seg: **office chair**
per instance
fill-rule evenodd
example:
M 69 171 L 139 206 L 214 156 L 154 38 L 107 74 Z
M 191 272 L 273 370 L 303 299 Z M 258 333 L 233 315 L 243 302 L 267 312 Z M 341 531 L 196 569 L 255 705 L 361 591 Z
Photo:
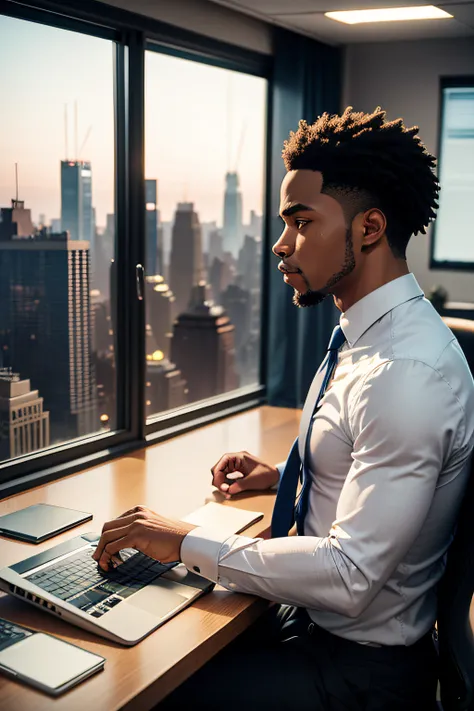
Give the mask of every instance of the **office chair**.
M 474 589 L 474 456 L 471 456 L 469 481 L 458 519 L 456 533 L 448 552 L 446 570 L 438 588 L 438 609 L 439 675 L 442 707 L 443 711 L 474 711 L 474 615 L 469 616 Z
M 465 355 L 472 373 L 474 374 L 474 320 L 459 318 L 444 316 L 442 319 L 444 323 L 448 326 L 456 337 Z
M 438 596 L 439 674 L 442 706 L 443 711 L 474 711 L 474 615 L 470 616 L 470 610 L 474 592 L 474 453 L 470 462 L 470 475 L 467 488 L 458 519 L 456 533 L 448 552 L 446 571 L 439 585 Z M 444 321 L 456 336 L 464 352 L 471 370 L 474 375 L 474 321 L 443 316 Z

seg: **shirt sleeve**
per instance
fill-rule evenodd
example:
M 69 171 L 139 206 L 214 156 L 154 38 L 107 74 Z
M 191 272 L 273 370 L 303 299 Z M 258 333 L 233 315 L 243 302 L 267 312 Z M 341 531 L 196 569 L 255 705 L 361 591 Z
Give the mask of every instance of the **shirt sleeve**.
M 430 507 L 441 469 L 465 434 L 465 417 L 462 407 L 448 384 L 437 371 L 422 362 L 410 360 L 396 360 L 381 364 L 365 378 L 349 406 L 349 422 L 353 440 L 352 463 L 340 495 L 335 519 L 327 537 L 296 536 L 269 540 L 250 539 L 243 536 L 221 537 L 214 531 L 211 546 L 206 531 L 197 529 L 186 536 L 183 543 L 183 561 L 191 570 L 193 559 L 200 558 L 202 574 L 229 589 L 258 595 L 275 601 L 357 617 L 362 613 L 401 561 L 421 530 Z

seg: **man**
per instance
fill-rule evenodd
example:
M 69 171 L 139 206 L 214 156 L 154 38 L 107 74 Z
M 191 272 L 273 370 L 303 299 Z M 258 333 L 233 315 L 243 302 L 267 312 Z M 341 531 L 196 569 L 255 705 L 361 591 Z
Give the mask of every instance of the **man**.
M 432 169 L 435 161 L 417 137 L 418 127 L 406 129 L 401 118 L 388 123 L 380 106 L 371 114 L 354 113 L 349 106 L 341 116 L 324 114 L 311 126 L 302 120 L 282 150 L 287 173 L 282 183 L 280 212 L 285 228 L 273 249 L 286 283 L 293 287 L 296 306 L 313 306 L 330 294 L 342 314 L 324 363 L 315 377 L 303 410 L 299 440 L 294 444 L 279 483 L 270 540 L 231 537 L 163 518 L 141 506 L 106 524 L 95 556 L 104 568 L 122 547 L 133 546 L 162 561 L 182 560 L 188 567 L 232 590 L 256 594 L 279 603 L 272 632 L 263 625 L 207 665 L 164 703 L 164 708 L 261 708 L 324 711 L 348 709 L 421 711 L 435 706 L 436 658 L 431 635 L 436 616 L 436 589 L 468 476 L 468 462 L 474 442 L 474 383 L 465 359 L 454 336 L 428 302 L 407 266 L 405 252 L 411 235 L 422 231 L 434 217 L 439 186 Z M 229 496 L 248 489 L 266 489 L 278 484 L 281 470 L 245 452 L 225 454 L 212 470 L 214 484 Z M 300 466 L 304 486 L 295 511 L 299 536 L 289 536 Z

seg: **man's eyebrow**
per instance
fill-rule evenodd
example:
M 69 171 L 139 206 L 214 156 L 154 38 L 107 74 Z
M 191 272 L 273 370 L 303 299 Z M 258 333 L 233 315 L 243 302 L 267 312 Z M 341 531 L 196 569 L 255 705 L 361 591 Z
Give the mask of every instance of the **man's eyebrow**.
M 290 216 L 297 212 L 302 211 L 313 211 L 313 208 L 310 207 L 301 203 L 296 203 L 287 208 L 281 212 L 281 216 L 289 217 Z

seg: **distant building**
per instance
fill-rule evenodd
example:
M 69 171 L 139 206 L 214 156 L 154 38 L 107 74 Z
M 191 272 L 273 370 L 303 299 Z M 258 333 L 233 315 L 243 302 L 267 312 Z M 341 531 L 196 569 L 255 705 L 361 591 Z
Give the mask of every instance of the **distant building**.
M 161 351 L 156 351 L 151 357 L 147 356 L 146 392 L 145 390 L 146 402 L 146 416 L 148 417 L 173 409 L 181 407 L 187 404 L 187 385 L 176 365 L 168 360 Z
M 6 460 L 36 451 L 50 445 L 49 427 L 49 413 L 43 411 L 43 399 L 36 390 L 31 390 L 30 380 L 20 380 L 20 376 L 5 368 L 0 368 L 0 461 Z
M 168 286 L 161 275 L 146 277 L 145 282 L 146 323 L 150 326 L 156 347 L 164 353 L 164 357 L 168 359 L 170 352 L 170 344 L 172 336 L 173 306 L 175 298 Z M 151 354 L 147 350 L 147 355 Z
M 171 358 L 176 364 L 187 382 L 189 402 L 194 402 L 236 389 L 238 385 L 238 378 L 236 372 L 234 334 L 234 327 L 223 308 L 207 300 L 205 283 L 202 283 L 194 287 L 189 308 L 175 320 L 171 352 Z
M 145 219 L 146 241 L 146 271 L 147 275 L 154 275 L 159 273 L 157 254 L 158 250 L 158 221 L 157 198 L 157 179 L 145 179 L 145 196 L 146 206 Z
M 259 245 L 254 237 L 246 235 L 243 245 L 239 252 L 237 267 L 238 272 L 241 277 L 242 283 L 245 289 L 249 291 L 260 286 L 262 278 L 262 266 L 260 256 Z
M 197 213 L 195 212 L 193 203 L 178 203 L 172 234 L 172 246 L 170 266 L 170 285 L 176 300 L 174 304 L 174 315 L 179 315 L 188 308 L 192 288 L 200 282 L 202 275 L 202 240 L 201 229 Z
M 56 234 L 61 232 L 61 220 L 58 218 L 52 218 L 51 223 L 51 232 Z
M 242 195 L 239 189 L 239 178 L 237 173 L 229 171 L 226 175 L 226 185 L 224 199 L 223 226 L 223 246 L 224 252 L 230 252 L 234 258 L 237 258 L 242 242 Z
M 0 241 L 5 240 L 9 240 L 13 238 L 27 238 L 34 234 L 35 230 L 31 217 L 31 210 L 24 207 L 24 201 L 16 200 L 12 199 L 11 204 L 11 208 L 0 208 Z
M 63 160 L 61 164 L 61 231 L 68 231 L 71 239 L 75 241 L 82 240 L 90 242 L 94 253 L 94 219 L 92 203 L 92 176 L 91 163 L 86 161 L 79 161 Z
M 212 264 L 215 258 L 219 259 L 223 259 L 223 239 L 221 231 L 217 229 L 210 232 L 209 239 L 209 247 L 208 251 L 209 259 L 209 265 L 213 265 Z
M 95 379 L 91 356 L 91 320 L 89 262 L 89 242 L 69 240 L 66 233 L 57 235 L 44 233 L 31 239 L 11 239 L 0 243 L 0 366 L 9 367 L 31 380 L 32 387 L 40 392 L 50 413 L 52 441 L 57 441 L 86 435 L 98 430 Z

